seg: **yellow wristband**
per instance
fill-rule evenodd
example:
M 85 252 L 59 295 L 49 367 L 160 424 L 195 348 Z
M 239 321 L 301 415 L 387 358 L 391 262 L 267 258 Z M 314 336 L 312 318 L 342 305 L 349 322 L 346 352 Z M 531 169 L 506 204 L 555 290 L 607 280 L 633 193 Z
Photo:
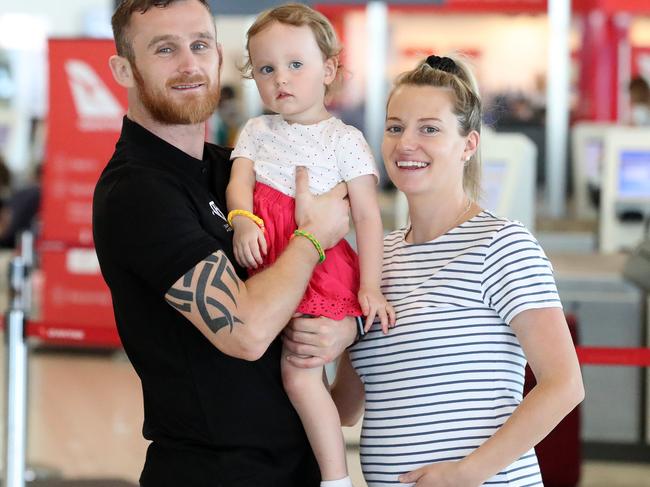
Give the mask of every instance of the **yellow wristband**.
M 317 251 L 319 255 L 319 263 L 322 263 L 326 257 L 323 249 L 320 243 L 314 235 L 308 232 L 301 230 L 294 230 L 294 236 L 301 236 L 306 238 L 313 244 Z
M 236 209 L 229 212 L 227 218 L 228 222 L 232 227 L 232 219 L 236 216 L 244 216 L 248 218 L 258 225 L 259 228 L 264 229 L 264 221 L 259 217 L 247 210 Z

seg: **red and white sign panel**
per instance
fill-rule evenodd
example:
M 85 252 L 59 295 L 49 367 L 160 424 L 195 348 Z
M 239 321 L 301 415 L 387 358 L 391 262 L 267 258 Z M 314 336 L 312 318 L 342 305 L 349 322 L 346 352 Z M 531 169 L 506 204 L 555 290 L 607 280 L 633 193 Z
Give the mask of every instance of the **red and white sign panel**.
M 92 245 L 92 198 L 95 185 L 104 167 L 114 151 L 127 105 L 126 91 L 115 82 L 109 69 L 108 60 L 115 51 L 113 40 L 77 39 L 57 39 L 49 41 L 49 102 L 48 133 L 43 178 L 43 198 L 41 210 L 43 225 L 41 239 L 48 241 L 58 241 L 73 245 Z
M 94 248 L 40 248 L 40 266 L 43 280 L 35 291 L 38 293 L 40 302 L 40 316 L 37 336 L 48 341 L 104 345 L 119 345 L 113 312 L 111 294 L 102 278 Z
M 49 40 L 49 104 L 48 133 L 43 178 L 43 196 L 41 206 L 42 231 L 39 245 L 42 283 L 34 289 L 40 303 L 40 320 L 28 324 L 28 334 L 52 343 L 111 346 L 120 346 L 114 319 L 110 292 L 101 275 L 92 240 L 92 198 L 96 183 L 113 152 L 121 130 L 122 119 L 127 107 L 126 91 L 114 81 L 108 65 L 109 57 L 115 53 L 114 43 L 109 40 L 79 39 Z

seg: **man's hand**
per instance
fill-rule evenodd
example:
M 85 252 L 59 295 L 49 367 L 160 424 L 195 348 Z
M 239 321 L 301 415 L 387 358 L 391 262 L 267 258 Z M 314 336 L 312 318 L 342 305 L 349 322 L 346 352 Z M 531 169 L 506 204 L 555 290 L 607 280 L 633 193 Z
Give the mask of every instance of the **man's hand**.
M 303 167 L 296 167 L 296 174 L 295 217 L 298 228 L 312 233 L 317 239 L 325 250 L 337 244 L 347 233 L 349 229 L 349 204 L 346 198 L 347 194 L 347 187 L 345 183 L 340 183 L 328 192 L 315 197 L 309 190 L 309 177 L 307 169 Z
M 321 366 L 334 360 L 354 341 L 357 332 L 355 319 L 350 316 L 338 321 L 323 317 L 310 318 L 300 317 L 294 317 L 285 329 L 283 336 L 284 345 L 290 353 L 288 360 L 297 367 L 306 368 Z

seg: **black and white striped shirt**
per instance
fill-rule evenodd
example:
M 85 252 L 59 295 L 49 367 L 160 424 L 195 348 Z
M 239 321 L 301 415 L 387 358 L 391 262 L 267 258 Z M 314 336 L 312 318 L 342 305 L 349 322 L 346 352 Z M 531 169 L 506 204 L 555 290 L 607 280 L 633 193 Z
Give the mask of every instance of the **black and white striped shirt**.
M 361 462 L 368 486 L 400 485 L 397 476 L 430 463 L 462 459 L 489 438 L 506 420 L 521 401 L 526 360 L 519 343 L 509 324 L 514 316 L 527 309 L 561 306 L 549 261 L 536 240 L 520 223 L 496 217 L 485 211 L 432 241 L 421 244 L 406 244 L 404 228 L 385 236 L 382 291 L 397 313 L 397 326 L 384 336 L 377 325 L 350 351 L 351 360 L 365 387 L 366 406 L 361 437 Z M 484 484 L 517 487 L 542 485 L 536 454 L 533 449 Z

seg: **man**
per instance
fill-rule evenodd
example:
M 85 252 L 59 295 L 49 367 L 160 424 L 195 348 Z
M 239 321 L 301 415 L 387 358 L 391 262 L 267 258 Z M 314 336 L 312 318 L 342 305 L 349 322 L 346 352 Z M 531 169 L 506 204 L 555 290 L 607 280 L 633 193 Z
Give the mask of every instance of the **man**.
M 94 238 L 102 272 L 111 290 L 117 325 L 125 350 L 142 381 L 145 416 L 143 434 L 151 442 L 140 481 L 142 486 L 307 487 L 319 485 L 318 471 L 299 420 L 283 390 L 280 375 L 280 333 L 299 302 L 319 255 L 311 241 L 297 236 L 273 266 L 244 282 L 232 256 L 231 229 L 226 220 L 225 189 L 230 173 L 229 150 L 204 143 L 205 123 L 218 102 L 221 56 L 212 15 L 205 0 L 123 0 L 112 18 L 118 54 L 109 60 L 116 81 L 128 90 L 129 108 L 115 152 L 96 186 L 93 208 Z M 343 187 L 315 199 L 307 190 L 306 172 L 297 174 L 296 219 L 300 228 L 312 234 L 326 249 L 336 243 L 348 229 L 348 210 Z M 336 356 L 353 339 L 353 320 L 346 320 L 345 326 L 305 325 L 291 333 L 293 351 L 316 356 L 302 362 L 309 366 Z M 315 327 L 325 327 L 325 335 L 311 333 Z

